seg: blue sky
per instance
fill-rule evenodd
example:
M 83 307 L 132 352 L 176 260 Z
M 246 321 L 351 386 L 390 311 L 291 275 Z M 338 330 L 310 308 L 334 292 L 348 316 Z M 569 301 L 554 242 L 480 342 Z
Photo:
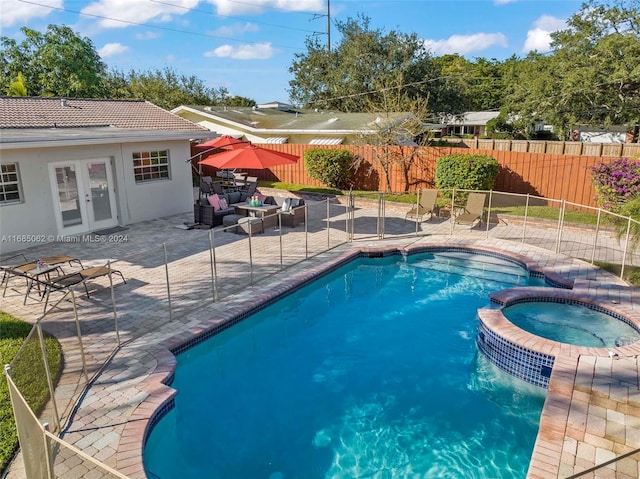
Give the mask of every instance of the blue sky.
M 0 24 L 3 35 L 22 41 L 19 29 L 24 26 L 43 32 L 49 24 L 64 24 L 91 40 L 108 68 L 154 70 L 170 67 L 181 73 L 198 76 L 209 86 L 226 88 L 230 94 L 251 98 L 260 103 L 272 101 L 288 101 L 289 68 L 296 52 L 304 53 L 304 39 L 312 34 L 326 42 L 327 0 L 0 0 Z M 332 22 L 363 14 L 371 18 L 371 27 L 417 34 L 434 55 L 458 53 L 470 59 L 477 57 L 504 59 L 512 55 L 523 56 L 532 49 L 544 52 L 549 50 L 549 33 L 563 28 L 568 17 L 579 10 L 582 2 L 571 0 L 390 0 L 384 1 L 330 0 Z M 332 26 L 331 40 L 334 44 L 340 40 L 336 29 Z

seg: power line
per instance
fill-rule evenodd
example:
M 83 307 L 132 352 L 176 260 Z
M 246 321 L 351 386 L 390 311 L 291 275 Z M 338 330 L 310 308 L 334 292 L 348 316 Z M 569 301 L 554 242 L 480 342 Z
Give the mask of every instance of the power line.
M 322 33 L 316 31 L 287 26 L 272 24 L 270 23 L 252 20 L 248 20 L 242 17 L 221 14 L 199 9 L 186 7 L 171 3 L 158 0 L 147 0 L 150 2 L 163 5 L 170 6 L 174 8 L 182 9 L 191 12 L 201 13 L 207 15 L 232 19 L 244 20 L 253 23 L 267 26 L 299 31 L 314 34 Z M 299 13 L 303 13 L 308 14 L 305 12 L 296 12 Z M 245 3 L 243 2 L 235 2 L 238 3 Z
M 33 5 L 55 10 L 62 11 L 68 13 L 74 13 L 79 15 L 131 25 L 183 34 L 211 38 L 219 40 L 242 43 L 247 44 L 258 45 L 264 42 L 256 42 L 244 41 L 232 38 L 213 35 L 205 33 L 183 30 L 143 23 L 130 21 L 101 15 L 85 13 L 80 11 L 68 9 L 63 7 L 57 7 L 43 4 L 27 0 L 18 0 L 19 2 Z M 295 47 L 279 45 L 272 45 L 275 47 L 293 50 L 300 50 L 300 47 Z
M 254 7 L 273 10 L 277 11 L 289 13 L 293 11 L 287 9 L 276 7 L 270 5 L 262 4 L 259 5 L 254 3 L 249 2 L 245 2 L 237 0 L 225 0 L 229 3 L 233 3 L 251 6 Z M 297 13 L 301 13 L 309 15 L 315 15 L 315 12 L 295 11 Z

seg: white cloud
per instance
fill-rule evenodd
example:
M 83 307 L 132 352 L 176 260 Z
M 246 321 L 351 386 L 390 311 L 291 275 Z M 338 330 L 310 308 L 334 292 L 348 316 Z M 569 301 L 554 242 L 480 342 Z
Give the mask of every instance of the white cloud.
M 475 51 L 481 51 L 495 45 L 507 47 L 508 43 L 506 36 L 501 33 L 478 33 L 469 35 L 453 35 L 447 39 L 441 40 L 434 40 L 428 39 L 423 41 L 425 48 L 438 55 L 457 53 L 463 55 Z
M 171 20 L 176 16 L 188 14 L 190 10 L 198 5 L 199 0 L 173 0 L 171 5 L 168 3 L 160 3 L 150 2 L 146 0 L 99 0 L 88 5 L 81 10 L 83 14 L 94 15 L 104 17 L 116 17 L 124 22 L 103 18 L 99 20 L 100 27 L 109 28 L 123 28 L 132 25 L 126 22 L 143 23 L 154 20 L 161 22 L 167 22 Z
M 229 58 L 243 60 L 258 60 L 268 59 L 272 57 L 274 53 L 271 43 L 256 43 L 258 44 L 244 45 L 240 46 L 224 45 L 217 48 L 211 51 L 205 52 L 204 56 L 209 58 L 213 57 L 224 58 Z
M 538 28 L 545 29 L 551 31 L 556 31 L 564 29 L 567 27 L 565 20 L 549 15 L 543 15 L 534 22 L 534 26 Z
M 232 25 L 220 27 L 213 32 L 214 35 L 226 37 L 234 37 L 249 32 L 256 32 L 260 29 L 256 24 L 248 22 L 244 23 L 237 23 Z
M 113 57 L 123 53 L 130 49 L 126 46 L 120 43 L 107 43 L 101 48 L 97 51 L 101 58 L 105 59 Z
M 27 25 L 28 21 L 34 18 L 43 18 L 56 10 L 41 5 L 45 5 L 56 8 L 61 8 L 63 5 L 63 0 L 40 0 L 38 5 L 23 3 L 16 0 L 1 0 L 1 7 L 2 15 L 0 15 L 0 26 L 5 27 L 9 27 L 19 23 Z
M 502 5 L 514 2 L 518 0 L 494 0 L 494 4 L 498 5 Z
M 326 2 L 323 0 L 253 0 L 250 2 L 242 2 L 235 0 L 207 0 L 210 4 L 215 6 L 218 14 L 223 15 L 256 14 L 262 13 L 266 7 L 276 8 L 280 10 L 291 11 L 323 11 L 326 7 Z
M 143 40 L 152 40 L 160 37 L 160 33 L 150 31 L 146 31 L 142 33 L 138 33 L 135 35 L 136 39 Z
M 534 27 L 527 32 L 527 37 L 524 44 L 523 51 L 526 53 L 533 50 L 543 53 L 550 51 L 550 45 L 552 40 L 550 34 L 556 31 L 564 29 L 567 27 L 565 20 L 548 15 L 543 15 L 536 20 L 533 25 Z

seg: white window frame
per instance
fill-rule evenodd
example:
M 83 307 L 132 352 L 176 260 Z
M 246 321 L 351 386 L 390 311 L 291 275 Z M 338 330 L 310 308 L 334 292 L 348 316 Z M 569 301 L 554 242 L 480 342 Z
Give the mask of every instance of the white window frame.
M 165 150 L 155 150 L 136 152 L 132 153 L 134 179 L 136 184 L 140 184 L 157 181 L 171 180 L 169 149 Z
M 24 201 L 19 167 L 18 162 L 14 163 L 6 163 L 0 164 L 0 206 L 22 203 Z M 14 195 L 17 193 L 18 197 L 17 199 L 7 199 L 7 195 Z M 13 186 L 12 190 L 7 193 L 6 186 Z M 8 167 L 13 167 L 14 171 L 6 171 Z M 15 179 L 7 179 L 12 176 L 15 176 Z

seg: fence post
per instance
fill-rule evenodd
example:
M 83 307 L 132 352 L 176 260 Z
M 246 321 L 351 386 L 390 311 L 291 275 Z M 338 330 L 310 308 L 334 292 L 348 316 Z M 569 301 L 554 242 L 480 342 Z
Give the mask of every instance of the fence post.
M 114 324 L 116 335 L 118 348 L 121 346 L 121 342 L 119 332 L 117 312 L 115 300 L 115 296 L 113 283 L 112 276 L 111 262 L 112 261 L 108 260 L 107 265 L 111 296 L 112 306 L 114 318 Z
M 325 198 L 326 204 L 326 217 L 327 237 L 327 249 L 331 248 L 330 247 L 330 209 L 329 198 Z
M 167 254 L 166 241 L 163 245 L 165 265 L 165 270 L 167 289 L 168 300 L 169 310 L 169 320 L 172 321 L 173 319 L 172 310 L 172 306 L 170 288 L 170 284 L 168 264 L 168 256 Z
M 384 239 L 384 217 L 385 213 L 384 206 L 384 192 L 378 192 L 378 208 L 377 229 L 377 233 L 378 239 Z
M 250 285 L 253 285 L 253 269 L 252 248 L 252 227 L 251 223 L 247 223 L 248 231 L 248 244 L 249 254 L 250 276 Z
M 70 287 L 69 292 L 71 295 L 74 314 L 74 318 L 76 326 L 76 331 L 78 338 L 80 347 L 81 359 L 84 373 L 87 383 L 89 379 L 87 369 L 83 343 L 82 338 L 82 334 L 79 320 L 78 315 L 75 294 L 72 287 Z
M 602 210 L 601 208 L 598 208 L 598 212 L 596 228 L 594 238 L 594 244 L 592 252 L 591 260 L 591 264 L 594 264 L 595 260 L 599 230 Z
M 530 194 L 528 193 L 527 192 L 526 198 L 525 211 L 523 223 L 522 243 L 526 242 L 525 241 L 526 235 L 526 231 L 528 215 L 528 211 L 530 198 Z
M 450 235 L 453 235 L 453 232 L 455 224 L 454 210 L 455 206 L 455 187 L 453 187 L 452 190 L 452 195 L 450 209 Z
M 620 276 L 621 280 L 623 278 L 626 260 L 630 239 L 631 220 L 631 216 L 629 216 L 628 219 L 628 223 L 625 242 L 625 246 L 622 260 Z
M 350 222 L 350 218 L 351 218 L 350 214 L 351 194 L 351 190 L 347 196 L 347 200 L 345 212 L 345 233 L 347 237 L 347 241 L 351 241 Z
M 493 190 L 489 190 L 489 199 L 487 215 L 486 224 L 486 236 L 488 239 L 489 235 L 489 222 L 491 215 L 492 195 Z
M 47 382 L 54 413 L 54 418 L 56 425 L 56 431 L 61 431 L 59 415 L 55 396 L 55 390 L 52 379 L 48 360 L 46 347 L 40 320 L 37 320 L 35 324 L 37 329 L 41 350 L 43 356 L 43 360 Z
M 353 194 L 350 190 L 347 199 L 347 222 L 345 226 L 345 231 L 347 234 L 347 241 L 353 241 Z
M 349 192 L 349 196 L 347 196 L 347 207 L 346 211 L 347 215 L 347 219 L 345 221 L 345 226 L 344 230 L 347 235 L 347 241 L 353 241 L 353 214 L 354 216 L 353 207 L 354 203 L 353 194 L 350 190 Z
M 415 234 L 417 237 L 419 227 L 417 218 L 418 218 L 420 201 L 420 196 L 421 188 L 417 190 L 415 209 L 416 208 Z
M 56 477 L 54 470 L 54 460 L 53 456 L 52 451 L 49 445 L 49 441 L 46 433 L 49 432 L 49 423 L 46 422 L 42 424 L 42 432 L 44 444 L 44 450 L 46 458 L 47 468 L 47 474 L 50 479 L 55 479 Z
M 305 259 L 308 259 L 308 206 L 305 202 L 304 209 L 305 219 L 304 223 L 305 227 Z
M 555 253 L 560 253 L 560 247 L 562 235 L 562 231 L 564 218 L 565 202 L 564 198 L 561 202 L 560 210 L 559 214 L 557 231 L 556 244 Z
M 280 267 L 281 271 L 284 268 L 283 263 L 283 242 L 282 229 L 281 216 L 281 212 L 279 211 L 277 212 L 277 216 L 279 235 L 279 245 L 280 263 Z
M 213 302 L 217 301 L 218 297 L 217 282 L 217 268 L 215 252 L 215 247 L 214 230 L 212 227 L 209 231 L 209 240 L 210 260 L 210 264 L 212 280 L 212 294 Z

